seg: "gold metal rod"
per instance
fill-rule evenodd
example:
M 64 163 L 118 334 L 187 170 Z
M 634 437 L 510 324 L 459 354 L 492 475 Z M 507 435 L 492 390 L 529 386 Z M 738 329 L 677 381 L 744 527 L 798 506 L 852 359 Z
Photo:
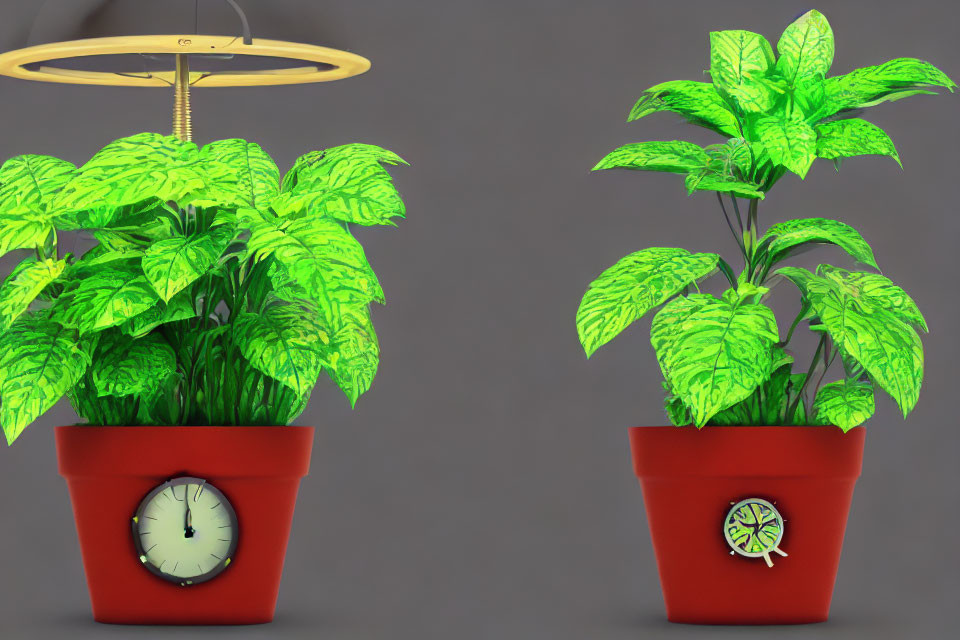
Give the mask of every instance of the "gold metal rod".
M 190 78 L 189 59 L 187 54 L 176 54 L 176 68 L 174 90 L 173 135 L 184 141 L 192 141 L 192 124 L 190 102 Z

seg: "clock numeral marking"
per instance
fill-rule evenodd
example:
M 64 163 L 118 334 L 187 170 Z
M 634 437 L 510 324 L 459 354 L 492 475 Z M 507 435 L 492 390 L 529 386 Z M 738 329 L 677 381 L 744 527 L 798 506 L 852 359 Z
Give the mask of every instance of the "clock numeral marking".
M 198 563 L 197 565 L 199 570 L 201 574 L 204 573 L 204 572 L 200 564 Z
M 152 532 L 142 531 L 138 533 L 140 536 L 147 535 L 148 535 Z
M 222 557 L 216 555 L 216 554 L 211 553 L 209 554 L 218 560 L 222 560 Z
M 218 501 L 216 504 L 211 507 L 211 510 L 216 508 L 220 506 L 221 504 L 222 503 Z
M 228 539 L 218 539 L 218 541 L 229 542 L 231 541 Z
M 158 547 L 158 543 L 156 543 L 148 549 L 147 548 L 146 553 L 148 553 L 153 550 L 157 545 Z
M 163 566 L 167 560 L 163 560 L 158 568 L 161 571 Z
M 231 526 L 230 524 L 226 524 L 218 527 L 216 528 L 230 528 Z

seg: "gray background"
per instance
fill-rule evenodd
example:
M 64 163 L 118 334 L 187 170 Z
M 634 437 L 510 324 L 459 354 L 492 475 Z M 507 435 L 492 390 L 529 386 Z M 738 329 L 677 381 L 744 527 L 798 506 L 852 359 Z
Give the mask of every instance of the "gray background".
M 829 163 L 817 162 L 805 183 L 786 176 L 760 209 L 763 224 L 812 214 L 846 219 L 872 243 L 884 272 L 911 292 L 928 318 L 927 375 L 919 406 L 905 425 L 885 399 L 870 424 L 864 468 L 853 506 L 829 623 L 810 627 L 759 629 L 700 628 L 666 623 L 639 489 L 630 469 L 626 427 L 663 423 L 658 369 L 648 341 L 649 320 L 641 321 L 587 363 L 575 337 L 573 314 L 588 281 L 623 255 L 649 245 L 721 251 L 734 262 L 734 247 L 711 195 L 686 196 L 678 176 L 587 171 L 607 151 L 627 141 L 682 138 L 708 143 L 714 138 L 664 113 L 627 126 L 624 116 L 642 89 L 666 79 L 699 79 L 708 62 L 708 30 L 745 27 L 775 39 L 808 2 L 343 1 L 243 0 L 256 35 L 344 47 L 372 58 L 374 67 L 366 76 L 326 85 L 195 91 L 195 132 L 199 142 L 238 135 L 262 143 L 284 169 L 305 150 L 353 141 L 372 142 L 396 150 L 413 164 L 394 172 L 410 213 L 398 229 L 363 229 L 359 233 L 390 300 L 375 312 L 384 358 L 374 388 L 353 411 L 330 382 L 320 385 L 300 423 L 319 427 L 311 473 L 302 486 L 276 620 L 271 627 L 232 629 L 113 628 L 92 623 L 65 485 L 56 473 L 52 426 L 76 420 L 65 403 L 39 420 L 11 449 L 0 448 L 0 637 L 257 637 L 521 639 L 679 637 L 803 637 L 944 638 L 954 629 L 960 592 L 957 533 L 960 478 L 956 416 L 957 210 L 958 96 L 922 97 L 877 107 L 867 117 L 892 132 L 906 170 L 885 158 L 852 159 L 836 174 Z M 111 139 L 143 130 L 168 130 L 171 95 L 167 91 L 46 85 L 1 78 L 1 156 L 46 152 L 80 163 Z M 960 78 L 959 11 L 944 2 L 822 2 L 838 38 L 834 73 L 903 56 L 923 57 Z M 60 0 L 43 11 L 34 42 L 94 35 L 192 30 L 192 1 L 121 0 L 105 15 L 81 24 L 93 2 Z M 0 48 L 23 46 L 40 2 L 0 1 Z M 204 2 L 201 30 L 233 34 L 236 20 L 219 2 Z M 796 297 L 785 286 L 775 298 L 784 331 Z M 838 251 L 826 249 L 797 261 L 810 266 L 819 258 L 847 265 Z

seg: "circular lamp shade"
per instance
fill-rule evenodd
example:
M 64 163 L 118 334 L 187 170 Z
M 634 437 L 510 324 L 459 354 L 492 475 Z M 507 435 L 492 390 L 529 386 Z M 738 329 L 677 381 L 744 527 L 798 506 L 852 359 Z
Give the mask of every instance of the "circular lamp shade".
M 28 80 L 76 84 L 150 87 L 171 87 L 175 82 L 175 67 L 172 61 L 173 54 L 188 54 L 191 58 L 190 85 L 204 87 L 285 85 L 336 80 L 360 74 L 371 68 L 369 60 L 353 53 L 319 46 L 254 38 L 247 44 L 240 36 L 186 35 L 140 35 L 86 39 L 37 45 L 0 54 L 0 74 Z M 132 59 L 129 69 L 99 70 L 89 67 L 100 57 L 110 57 L 105 62 L 117 63 L 116 56 L 135 53 L 141 60 Z M 147 70 L 144 63 L 160 61 L 171 58 L 168 69 Z M 213 67 L 224 66 L 223 61 L 234 63 L 222 71 Z M 252 64 L 244 69 L 243 60 L 248 58 Z M 209 63 L 209 68 L 202 67 L 205 61 Z

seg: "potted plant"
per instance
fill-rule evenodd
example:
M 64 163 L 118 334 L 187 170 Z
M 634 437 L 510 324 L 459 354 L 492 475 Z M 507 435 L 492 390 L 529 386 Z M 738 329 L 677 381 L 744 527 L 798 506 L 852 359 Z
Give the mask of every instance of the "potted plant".
M 724 137 L 724 142 L 703 147 L 684 141 L 654 141 L 623 145 L 594 167 L 684 173 L 687 192 L 713 191 L 745 265 L 739 273 L 717 253 L 692 253 L 680 248 L 649 248 L 624 257 L 590 284 L 575 317 L 580 340 L 588 357 L 633 322 L 658 308 L 652 320 L 651 341 L 664 377 L 666 413 L 674 426 L 630 429 L 634 466 L 641 483 L 669 620 L 696 623 L 794 623 L 826 620 L 853 488 L 860 471 L 864 433 L 860 425 L 874 413 L 874 391 L 890 393 L 906 417 L 917 402 L 923 374 L 923 351 L 918 331 L 928 328 L 913 299 L 878 271 L 872 250 L 857 231 L 841 221 L 818 217 L 782 222 L 761 230 L 758 217 L 759 203 L 787 171 L 803 178 L 817 157 L 839 162 L 854 155 L 881 155 L 900 160 L 886 132 L 856 115 L 864 108 L 955 84 L 927 61 L 905 58 L 827 78 L 835 50 L 832 29 L 822 14 L 811 10 L 787 27 L 774 50 L 764 37 L 744 30 L 710 33 L 710 82 L 671 81 L 645 91 L 628 116 L 631 121 L 659 111 L 671 111 Z M 782 265 L 794 253 L 813 244 L 836 244 L 864 267 L 856 271 L 823 264 L 812 270 Z M 799 293 L 800 309 L 783 334 L 766 299 L 777 281 L 789 281 Z M 812 356 L 794 353 L 792 339 L 801 324 L 813 331 L 817 341 Z M 701 291 L 697 283 L 719 271 L 729 287 L 719 297 Z
M 86 425 L 56 428 L 60 469 L 69 485 L 95 619 L 114 623 L 258 623 L 272 620 L 298 485 L 308 469 L 313 428 L 288 426 L 303 410 L 319 375 L 328 374 L 353 404 L 371 385 L 380 355 L 368 304 L 384 301 L 382 290 L 350 225 L 388 225 L 405 210 L 384 166 L 403 163 L 397 155 L 373 145 L 351 144 L 304 154 L 280 181 L 277 165 L 257 144 L 234 138 L 199 147 L 176 137 L 145 133 L 111 142 L 82 167 L 51 157 L 28 155 L 11 158 L 0 169 L 0 255 L 17 249 L 30 252 L 0 287 L 0 419 L 8 444 L 65 394 Z M 88 233 L 96 242 L 80 255 L 63 251 L 61 231 Z

